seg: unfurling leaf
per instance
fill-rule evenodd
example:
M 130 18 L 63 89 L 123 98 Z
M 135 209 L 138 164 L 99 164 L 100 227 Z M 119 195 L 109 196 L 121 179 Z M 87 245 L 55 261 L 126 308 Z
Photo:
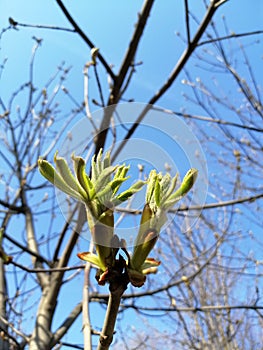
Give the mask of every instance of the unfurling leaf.
M 123 192 L 116 197 L 117 201 L 115 202 L 119 201 L 122 202 L 127 200 L 128 199 L 134 194 L 142 189 L 142 188 L 146 183 L 145 181 L 139 180 L 134 184 L 127 190 Z
M 164 209 L 166 210 L 171 207 L 187 194 L 193 186 L 196 180 L 198 173 L 197 169 L 193 168 L 187 172 L 187 173 L 183 179 L 183 180 L 178 190 L 167 198 L 163 206 Z
M 81 157 L 76 157 L 73 153 L 72 158 L 74 164 L 74 168 L 75 174 L 79 184 L 83 189 L 87 195 L 88 199 L 90 200 L 94 193 L 94 187 L 90 179 L 86 173 L 86 165 L 85 160 Z
M 84 200 L 80 193 L 77 192 L 70 187 L 56 171 L 54 167 L 47 161 L 42 159 L 38 159 L 38 165 L 40 173 L 44 177 L 56 187 L 67 194 L 80 201 Z

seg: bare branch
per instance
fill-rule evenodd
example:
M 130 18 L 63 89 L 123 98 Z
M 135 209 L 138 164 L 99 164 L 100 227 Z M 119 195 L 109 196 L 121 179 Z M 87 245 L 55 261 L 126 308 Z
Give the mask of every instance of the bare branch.
M 39 252 L 38 245 L 36 241 L 35 229 L 34 226 L 32 214 L 29 208 L 27 208 L 26 215 L 26 228 L 28 245 L 29 249 L 35 252 L 35 256 L 31 256 L 35 267 L 43 269 L 43 267 L 42 262 L 38 260 L 37 256 L 40 256 Z M 49 283 L 48 276 L 44 273 L 40 273 L 37 275 L 42 289 Z
M 250 202 L 252 203 L 257 200 L 263 198 L 263 193 L 260 193 L 260 194 L 252 196 L 245 197 L 232 200 L 217 202 L 219 203 L 212 203 L 206 204 L 202 206 L 194 205 L 189 207 L 185 206 L 179 207 L 175 209 L 171 209 L 170 208 L 169 213 L 174 213 L 194 210 L 203 210 L 217 208 L 236 205 L 237 204 L 241 204 L 246 202 Z M 131 209 L 123 208 L 116 208 L 116 211 L 123 213 L 126 213 L 134 215 L 139 215 L 143 212 L 141 210 L 135 209 L 129 208 Z
M 263 310 L 263 306 L 259 305 L 217 305 L 201 306 L 195 307 L 197 306 L 189 307 L 181 307 L 177 306 L 171 307 L 152 307 L 140 306 L 136 306 L 133 304 L 125 304 L 121 306 L 126 309 L 131 308 L 143 311 L 164 312 L 207 312 L 223 310 L 256 310 Z
M 65 272 L 75 270 L 83 270 L 85 267 L 85 265 L 81 265 L 68 267 L 54 268 L 47 269 L 35 268 L 29 268 L 23 265 L 18 263 L 13 260 L 9 263 L 29 273 L 39 273 L 43 272 L 47 273 L 58 272 Z
M 1 205 L 6 208 L 10 209 L 12 212 L 19 213 L 25 213 L 25 208 L 22 206 L 17 206 L 4 201 L 0 199 L 0 205 Z
M 53 347 L 59 343 L 59 342 L 62 338 L 64 336 L 80 314 L 82 310 L 82 303 L 80 303 L 76 305 L 67 318 L 62 324 L 54 333 L 52 337 L 51 346 Z
M 188 46 L 181 56 L 172 72 L 171 73 L 166 82 L 156 93 L 148 102 L 148 103 L 144 109 L 138 117 L 136 121 L 125 136 L 111 159 L 116 159 L 116 158 L 123 148 L 125 144 L 130 138 L 133 134 L 151 107 L 150 106 L 155 104 L 172 85 L 184 67 L 196 48 L 200 39 L 206 30 L 212 19 L 217 9 L 221 3 L 224 3 L 226 1 L 219 2 L 216 0 L 211 1 L 206 13 L 193 39 Z
M 186 27 L 187 39 L 188 45 L 189 45 L 191 41 L 190 28 L 189 17 L 189 13 L 188 0 L 184 0 L 185 10 L 185 19 Z
M 154 0 L 145 0 L 141 13 L 138 16 L 139 18 L 124 58 L 118 74 L 116 79 L 115 79 L 113 88 L 109 99 L 107 105 L 115 105 L 119 101 L 120 97 L 120 92 L 126 78 L 128 70 L 133 63 L 134 58 L 141 38 L 151 11 L 152 5 L 153 7 Z M 112 115 L 113 109 L 110 113 L 105 113 L 102 121 L 100 127 L 100 133 L 96 141 L 96 145 L 95 154 L 97 154 L 101 148 L 103 148 L 105 143 Z
M 26 341 L 28 342 L 29 338 L 28 336 L 27 336 L 18 329 L 13 326 L 9 321 L 0 315 L 0 321 L 10 328 L 16 335 L 22 338 Z M 15 340 L 15 338 L 8 334 L 7 334 L 10 339 Z
M 115 324 L 117 317 L 122 294 L 123 294 L 124 290 L 121 289 L 118 291 L 111 292 L 109 297 L 106 315 L 105 314 L 104 324 L 100 337 L 99 343 L 97 349 L 98 350 L 108 350 L 111 343 L 113 339 L 113 336 Z
M 63 31 L 75 33 L 77 32 L 73 29 L 68 28 L 64 27 L 55 26 L 47 25 L 31 24 L 27 24 L 19 22 L 16 22 L 15 28 L 16 27 L 34 28 L 41 29 L 45 29 L 59 31 Z
M 4 233 L 4 238 L 5 238 L 9 241 L 16 246 L 22 250 L 20 251 L 26 252 L 37 259 L 40 262 L 44 263 L 48 265 L 51 263 L 48 261 L 42 256 L 38 253 L 33 250 L 32 250 L 18 242 L 5 232 Z M 42 272 L 46 271 L 46 269 L 41 269 L 43 270 L 38 272 Z
M 56 1 L 58 5 L 61 9 L 64 14 L 73 27 L 75 31 L 84 41 L 91 49 L 96 47 L 93 42 L 89 39 L 76 22 L 71 15 L 61 0 L 56 0 Z M 100 61 L 108 73 L 115 82 L 116 77 L 111 68 L 104 58 L 99 52 L 97 57 Z
M 202 41 L 198 43 L 198 46 L 202 46 L 207 44 L 214 43 L 220 41 L 228 40 L 229 39 L 233 39 L 241 37 L 251 36 L 255 35 L 259 35 L 263 34 L 263 30 L 258 30 L 256 31 L 247 32 L 241 33 L 232 33 L 229 35 L 224 36 L 211 39 Z
M 173 114 L 188 119 L 194 119 L 211 123 L 213 123 L 235 127 L 243 129 L 257 132 L 261 133 L 263 132 L 263 128 L 259 128 L 251 125 L 252 126 L 248 125 L 240 124 L 232 122 L 226 120 L 213 118 L 204 116 L 196 115 L 189 114 L 170 110 L 166 109 L 159 108 L 155 106 L 153 106 L 153 110 L 155 110 L 170 114 Z

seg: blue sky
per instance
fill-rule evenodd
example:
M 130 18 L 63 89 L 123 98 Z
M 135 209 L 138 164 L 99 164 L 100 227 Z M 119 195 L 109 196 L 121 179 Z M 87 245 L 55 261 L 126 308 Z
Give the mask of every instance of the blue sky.
M 162 83 L 173 66 L 176 58 L 182 53 L 183 45 L 176 35 L 177 31 L 185 35 L 184 19 L 176 17 L 176 13 L 181 13 L 182 2 L 177 5 L 172 1 L 156 2 L 149 20 L 149 25 L 144 34 L 137 57 L 138 61 L 143 60 L 143 65 L 137 69 L 139 73 L 131 89 L 131 96 L 139 89 L 141 100 L 136 102 L 143 102 L 155 91 L 155 87 Z M 37 59 L 37 67 L 45 67 L 45 69 L 39 69 L 36 78 L 43 82 L 53 73 L 56 65 L 63 61 L 68 65 L 73 67 L 68 84 L 74 84 L 74 96 L 82 96 L 82 74 L 83 66 L 89 58 L 89 51 L 80 38 L 76 38 L 74 34 L 69 33 L 35 29 L 23 28 L 16 32 L 9 32 L 3 36 L 1 55 L 2 59 L 8 57 L 7 67 L 12 71 L 17 67 L 26 67 L 29 61 L 32 47 L 32 35 L 43 39 L 43 44 L 39 51 Z M 141 1 L 129 1 L 128 5 L 122 1 L 116 1 L 112 3 L 104 1 L 90 2 L 88 12 L 84 3 L 73 3 L 69 0 L 66 4 L 84 31 L 86 30 L 91 39 L 110 63 L 114 64 L 117 70 L 126 49 L 127 39 L 132 33 L 137 14 L 141 6 Z M 8 17 L 10 16 L 22 23 L 51 25 L 55 26 L 70 27 L 57 5 L 50 1 L 26 1 L 22 4 L 19 0 L 9 1 L 5 0 L 1 2 L 0 22 L 3 27 L 8 26 Z M 239 0 L 231 0 L 219 9 L 216 15 L 218 28 L 223 27 L 222 20 L 222 15 L 226 15 L 230 31 L 238 33 L 260 28 L 263 11 L 261 1 L 256 1 L 251 9 L 251 1 L 243 0 L 241 8 Z M 171 103 L 175 91 L 180 96 L 180 88 L 178 82 L 167 95 L 164 103 Z M 27 69 L 15 69 L 15 76 L 18 81 L 23 80 L 27 77 Z M 200 2 L 195 4 L 194 13 L 200 19 L 204 5 Z M 3 81 L 10 79 L 3 74 Z M 5 91 L 9 89 L 7 84 Z M 260 48 L 252 48 L 256 50 Z
M 43 39 L 42 45 L 38 49 L 34 71 L 36 86 L 41 87 L 55 71 L 57 66 L 64 60 L 66 66 L 72 67 L 65 85 L 69 89 L 74 98 L 80 102 L 83 98 L 83 67 L 90 58 L 90 51 L 79 37 L 72 33 L 19 27 L 19 30 L 14 30 L 3 33 L 0 45 L 0 64 L 7 58 L 1 78 L 0 87 L 1 98 L 6 101 L 12 92 L 28 79 L 31 54 L 34 43 L 32 36 Z M 163 83 L 184 49 L 184 45 L 178 34 L 185 36 L 184 18 L 178 16 L 182 14 L 183 1 L 179 2 L 169 0 L 156 2 L 137 54 L 136 60 L 144 63 L 136 68 L 137 72 L 126 96 L 138 102 L 146 103 L 152 95 Z M 77 1 L 64 1 L 68 8 L 81 27 L 100 50 L 108 62 L 114 65 L 113 71 L 117 72 L 127 47 L 128 40 L 131 36 L 142 1 L 124 1 L 94 1 L 89 3 Z M 21 23 L 58 26 L 71 28 L 54 1 L 39 0 L 35 1 L 31 0 L 22 1 L 18 0 L 2 0 L 0 6 L 0 23 L 3 28 L 8 27 L 8 16 Z M 216 25 L 222 36 L 226 34 L 224 27 L 223 16 L 225 16 L 230 31 L 237 33 L 262 29 L 263 5 L 262 1 L 254 1 L 252 6 L 251 0 L 230 0 L 219 9 L 215 17 Z M 189 94 L 189 88 L 181 83 L 187 77 L 184 71 L 168 92 L 157 104 L 162 107 L 174 110 L 184 110 L 188 112 L 201 113 L 201 107 L 185 104 L 183 93 Z M 192 59 L 186 67 L 195 81 L 199 76 L 212 89 L 218 89 L 212 80 L 215 75 L 220 86 L 233 102 L 239 102 L 239 96 L 236 88 L 230 86 L 224 75 L 217 74 L 217 70 L 206 72 L 198 67 L 197 63 L 202 66 L 202 62 Z M 246 48 L 255 71 L 259 71 L 262 66 L 262 44 L 255 44 L 253 37 L 247 37 L 242 40 Z M 82 290 L 77 286 L 72 299 L 72 291 L 66 289 L 62 292 L 70 305 L 81 299 Z M 73 335 L 67 340 L 82 343 L 81 324 L 81 317 L 74 327 Z M 204 10 L 202 1 L 191 4 L 194 14 L 200 21 Z M 98 93 L 93 75 L 90 81 L 90 91 L 93 98 L 98 99 Z M 71 106 L 71 102 L 61 93 L 62 108 L 66 112 Z M 95 326 L 101 327 L 103 313 L 96 308 L 97 318 L 94 322 Z M 208 166 L 209 175 L 213 175 L 220 167 L 214 166 L 213 159 Z M 106 75 L 101 74 L 103 88 L 105 95 L 108 90 Z M 242 58 L 237 66 L 245 75 L 246 69 Z M 237 48 L 233 44 L 232 61 L 239 60 L 235 55 Z M 228 111 L 224 117 L 233 121 L 236 117 Z M 61 319 L 62 311 L 55 316 L 55 323 Z M 192 33 L 196 26 L 191 19 Z M 249 220 L 245 220 L 244 225 L 250 227 Z M 78 282 L 82 287 L 82 277 L 78 277 Z M 99 64 L 98 69 L 102 74 L 104 70 Z M 99 108 L 91 104 L 93 112 Z M 23 96 L 17 101 L 23 105 Z M 208 202 L 215 199 L 208 195 Z M 226 113 L 222 105 L 220 111 Z M 82 242 L 80 246 L 84 246 L 87 242 Z M 185 171 L 184 163 L 181 171 Z M 138 130 L 138 137 L 142 137 Z

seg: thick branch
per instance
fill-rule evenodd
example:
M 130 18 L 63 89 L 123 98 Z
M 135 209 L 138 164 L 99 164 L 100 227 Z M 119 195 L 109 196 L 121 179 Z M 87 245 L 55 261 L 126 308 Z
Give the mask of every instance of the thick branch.
M 58 344 L 58 343 L 67 332 L 72 325 L 80 314 L 82 310 L 82 303 L 80 303 L 76 305 L 67 318 L 58 329 L 57 329 L 52 338 L 51 346 L 53 347 Z
M 116 85 L 116 93 L 113 92 L 115 98 L 117 98 L 118 93 L 126 77 L 128 70 L 131 66 L 133 62 L 137 49 L 148 19 L 150 15 L 150 12 L 154 3 L 154 0 L 146 0 L 143 6 L 142 12 L 138 15 L 139 19 L 135 29 L 134 33 L 130 42 L 122 64 L 118 74 L 118 77 Z
M 49 346 L 51 337 L 51 326 L 54 313 L 57 304 L 57 300 L 58 294 L 60 290 L 65 270 L 60 270 L 57 272 L 53 272 L 50 278 L 50 282 L 45 288 L 42 295 L 37 315 L 35 329 L 34 329 L 30 344 L 30 349 L 46 350 Z M 83 207 L 80 207 L 79 215 L 76 226 L 66 247 L 56 267 L 60 269 L 67 265 L 70 257 L 77 241 L 79 233 L 80 233 L 82 228 L 85 221 L 85 213 L 83 213 Z
M 115 324 L 117 318 L 119 307 L 122 295 L 124 291 L 121 288 L 116 291 L 110 293 L 107 309 L 106 316 L 105 315 L 104 325 L 101 333 L 97 350 L 105 350 L 109 349 L 109 347 L 113 339 L 113 336 Z

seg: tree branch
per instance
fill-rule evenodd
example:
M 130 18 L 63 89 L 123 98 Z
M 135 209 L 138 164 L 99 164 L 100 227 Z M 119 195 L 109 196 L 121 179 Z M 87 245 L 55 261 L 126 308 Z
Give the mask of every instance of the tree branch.
M 104 321 L 104 325 L 101 333 L 97 350 L 108 350 L 113 338 L 114 329 L 118 313 L 120 303 L 122 295 L 124 291 L 121 287 L 119 289 L 113 292 L 110 292 L 107 309 Z
M 187 39 L 189 45 L 191 41 L 190 29 L 189 18 L 189 13 L 188 0 L 184 0 L 185 8 L 185 19 L 186 27 Z
M 96 47 L 96 46 L 86 35 L 81 29 L 69 12 L 61 0 L 56 0 L 57 3 L 60 8 L 66 17 L 69 22 L 70 22 L 74 29 L 84 41 L 91 49 Z M 111 68 L 108 64 L 104 58 L 101 54 L 102 53 L 98 53 L 97 57 L 100 61 L 106 70 L 113 80 L 114 82 L 116 78 L 116 77 Z
M 10 210 L 15 212 L 16 213 L 25 213 L 25 208 L 22 206 L 17 206 L 4 201 L 0 199 L 0 205 L 1 205 L 6 208 L 10 209 Z
M 151 11 L 152 5 L 153 7 L 154 0 L 145 0 L 141 13 L 138 15 L 139 19 L 137 23 L 132 37 L 125 55 L 123 61 L 116 79 L 110 96 L 107 104 L 108 106 L 118 104 L 120 97 L 120 92 L 122 88 L 124 82 L 129 68 L 132 64 L 135 55 L 141 38 Z M 107 110 L 104 116 L 100 126 L 100 133 L 97 138 L 96 143 L 95 154 L 97 154 L 101 148 L 103 148 L 105 143 L 114 107 L 113 106 L 110 112 Z
M 132 304 L 128 304 L 130 305 L 122 305 L 122 307 L 126 309 L 131 308 L 138 310 L 146 311 L 165 312 L 206 312 L 224 310 L 238 310 L 236 309 L 245 310 L 263 310 L 263 306 L 259 305 L 212 305 L 214 306 L 208 305 L 209 306 L 179 307 L 176 306 L 172 307 L 154 307 L 136 306 Z
M 73 267 L 68 266 L 59 268 L 52 268 L 48 269 L 42 268 L 44 269 L 38 268 L 28 268 L 28 267 L 18 263 L 13 260 L 9 263 L 29 273 L 38 273 L 43 272 L 47 273 L 58 272 L 66 272 L 74 270 L 81 270 L 85 268 L 85 265 L 71 266 Z
M 235 38 L 248 36 L 257 35 L 263 34 L 263 30 L 256 30 L 258 31 L 254 31 L 242 33 L 233 33 L 229 35 L 224 36 L 212 39 L 202 41 L 199 43 L 198 44 L 199 47 L 203 45 L 204 45 L 217 42 L 220 41 L 222 41 L 230 39 L 235 39 Z
M 17 241 L 12 238 L 11 236 L 4 232 L 4 238 L 5 238 L 9 241 L 16 246 L 22 250 L 20 251 L 26 252 L 34 257 L 38 259 L 38 261 L 47 264 L 49 266 L 50 264 L 51 263 L 42 256 L 34 251 L 23 245 Z M 43 271 L 46 269 L 42 269 Z
M 176 115 L 187 119 L 193 119 L 207 122 L 212 123 L 218 124 L 231 126 L 247 130 L 263 133 L 263 128 L 260 128 L 248 125 L 240 124 L 220 119 L 216 119 L 209 117 L 197 115 L 195 115 L 179 112 L 174 111 L 153 106 L 153 110 L 156 110 L 164 113 Z
M 27 240 L 29 249 L 36 253 L 34 258 L 32 254 L 32 259 L 35 267 L 43 269 L 43 266 L 41 261 L 37 258 L 40 254 L 39 253 L 38 245 L 37 245 L 34 226 L 32 214 L 30 209 L 28 208 L 27 208 L 25 216 L 26 216 L 26 226 Z M 46 273 L 40 272 L 42 273 L 38 273 L 37 277 L 38 277 L 41 288 L 43 289 L 48 285 L 49 281 L 48 277 Z
M 62 324 L 55 332 L 52 338 L 51 345 L 53 347 L 58 344 L 58 343 L 67 332 L 68 330 L 72 325 L 80 314 L 82 310 L 82 303 L 80 303 L 76 305 L 67 318 Z
M 213 0 L 210 4 L 204 17 L 193 39 L 188 46 L 181 56 L 166 82 L 156 93 L 148 102 L 148 103 L 137 119 L 133 125 L 127 133 L 112 157 L 113 161 L 117 156 L 120 153 L 128 139 L 131 137 L 151 107 L 150 106 L 157 102 L 163 95 L 171 86 L 182 70 L 193 53 L 197 46 L 200 39 L 204 33 L 207 27 L 211 21 L 218 7 L 222 4 L 228 0 L 219 1 L 217 0 Z
M 74 33 L 76 33 L 76 30 L 68 28 L 56 26 L 45 25 L 33 24 L 28 24 L 22 23 L 15 21 L 15 27 L 19 27 L 32 28 L 44 29 L 60 31 L 64 31 Z
M 206 204 L 202 206 L 194 205 L 189 207 L 185 206 L 179 207 L 180 208 L 171 209 L 167 212 L 171 213 L 174 213 L 187 211 L 196 210 L 201 210 L 217 208 L 221 207 L 230 206 L 247 202 L 253 202 L 261 198 L 263 198 L 263 193 L 260 193 L 260 194 L 253 196 L 244 197 L 232 200 Z M 143 210 L 136 209 L 116 208 L 114 209 L 118 212 L 126 213 L 134 215 L 141 215 L 142 211 Z

